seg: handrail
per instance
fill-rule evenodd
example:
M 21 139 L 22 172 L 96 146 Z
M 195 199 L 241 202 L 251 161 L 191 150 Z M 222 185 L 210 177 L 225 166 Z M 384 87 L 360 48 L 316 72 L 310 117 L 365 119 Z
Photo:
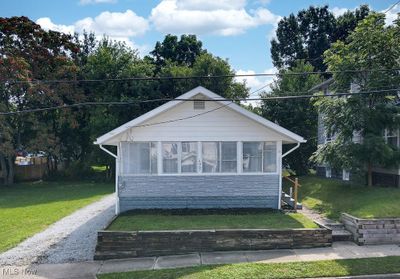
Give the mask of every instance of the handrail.
M 293 192 L 294 205 L 293 207 L 296 212 L 297 212 L 298 196 L 298 187 L 302 187 L 301 186 L 298 182 L 298 178 L 296 177 L 294 180 L 290 178 L 285 176 L 284 178 L 293 183 L 294 185 L 294 194 Z

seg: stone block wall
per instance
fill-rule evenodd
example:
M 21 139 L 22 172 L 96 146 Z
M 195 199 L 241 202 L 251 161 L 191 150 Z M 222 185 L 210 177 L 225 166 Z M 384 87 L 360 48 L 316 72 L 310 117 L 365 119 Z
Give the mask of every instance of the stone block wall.
M 188 230 L 166 231 L 134 231 L 130 232 L 98 231 L 98 241 L 95 256 L 96 260 L 114 259 L 138 257 L 184 254 L 196 252 L 228 251 L 241 250 L 258 250 L 279 249 L 306 248 L 327 247 L 332 245 L 332 234 L 331 230 L 323 228 L 317 229 L 288 229 L 284 230 L 262 229 L 216 230 Z
M 370 219 L 364 219 L 355 217 L 346 213 L 342 213 L 341 218 L 342 223 L 345 225 L 346 229 L 352 233 L 354 241 L 359 245 L 380 244 L 400 244 L 400 218 L 392 218 Z

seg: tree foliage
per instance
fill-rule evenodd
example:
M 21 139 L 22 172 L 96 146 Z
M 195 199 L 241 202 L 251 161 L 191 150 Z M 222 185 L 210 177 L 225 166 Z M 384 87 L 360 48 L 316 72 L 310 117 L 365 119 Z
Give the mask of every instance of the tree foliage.
M 327 162 L 334 167 L 348 169 L 368 174 L 368 185 L 372 185 L 372 166 L 392 167 L 400 162 L 400 153 L 398 149 L 385 141 L 383 134 L 385 129 L 396 131 L 400 125 L 397 89 L 389 90 L 393 88 L 398 88 L 400 78 L 398 70 L 380 71 L 386 69 L 398 69 L 400 65 L 400 28 L 399 21 L 393 26 L 385 26 L 385 18 L 384 14 L 373 13 L 365 19 L 359 23 L 354 32 L 349 35 L 345 41 L 337 41 L 325 54 L 325 61 L 330 71 L 339 71 L 334 74 L 335 84 L 335 89 L 339 91 L 348 91 L 356 88 L 360 91 L 370 91 L 384 88 L 389 91 L 374 94 L 356 95 L 339 98 L 317 98 L 315 104 L 323 117 L 323 121 L 328 134 L 335 135 L 335 140 L 320 147 L 313 157 L 318 163 Z M 353 137 L 357 134 L 361 135 L 361 142 L 354 142 Z M 342 72 L 354 69 L 358 72 Z
M 288 155 L 285 159 L 285 163 L 289 164 L 291 169 L 295 171 L 297 175 L 301 175 L 306 174 L 311 167 L 309 158 L 316 149 L 317 123 L 317 113 L 315 108 L 310 105 L 309 99 L 305 98 L 302 99 L 266 100 L 262 102 L 261 111 L 263 116 L 300 135 L 307 139 L 307 143 L 301 145 L 299 149 Z M 263 97 L 269 97 L 296 96 L 309 94 L 307 91 L 322 81 L 318 75 L 291 75 L 293 74 L 313 71 L 313 67 L 308 63 L 300 61 L 292 69 L 284 69 L 280 71 L 281 77 L 275 81 L 271 88 L 273 91 L 263 94 Z
M 295 16 L 293 13 L 279 21 L 276 33 L 276 38 L 271 40 L 271 56 L 275 67 L 280 68 L 294 66 L 297 60 L 306 60 L 313 66 L 316 71 L 325 71 L 326 67 L 323 62 L 323 55 L 324 51 L 330 48 L 331 44 L 339 40 L 345 39 L 352 30 L 356 27 L 357 23 L 368 15 L 369 9 L 367 5 L 362 5 L 353 12 L 349 11 L 342 15 L 336 18 L 327 6 L 317 7 L 311 6 L 307 9 L 301 10 Z

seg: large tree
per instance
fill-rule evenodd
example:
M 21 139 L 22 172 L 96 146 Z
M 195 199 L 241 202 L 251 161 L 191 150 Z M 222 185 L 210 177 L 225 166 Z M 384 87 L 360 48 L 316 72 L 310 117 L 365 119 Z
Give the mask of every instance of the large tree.
M 34 108 L 68 104 L 83 100 L 84 96 L 75 83 L 36 83 L 35 80 L 41 80 L 54 79 L 59 80 L 66 79 L 71 80 L 75 79 L 78 69 L 71 58 L 79 51 L 79 47 L 73 43 L 71 36 L 52 31 L 46 31 L 32 21 L 25 17 L 14 17 L 10 18 L 0 18 L 0 61 L 2 65 L 1 100 L 2 107 L 9 111 L 22 110 Z M 28 150 L 32 152 L 45 150 L 51 159 L 56 159 L 68 154 L 61 153 L 65 146 L 70 143 L 63 136 L 80 126 L 75 117 L 79 111 L 75 110 L 61 110 L 59 111 L 46 111 L 28 114 L 20 114 L 7 117 L 6 121 L 12 132 L 12 148 L 14 152 L 19 149 Z M 12 164 L 6 169 L 12 172 Z M 14 154 L 9 152 L 8 156 L 13 158 Z M 15 80 L 21 80 L 21 82 L 12 82 Z M 50 163 L 58 160 L 49 160 Z
M 299 134 L 307 139 L 307 143 L 301 145 L 299 149 L 289 155 L 285 159 L 285 163 L 290 163 L 290 168 L 295 171 L 297 175 L 301 175 L 306 174 L 311 167 L 309 159 L 316 148 L 317 122 L 317 113 L 315 108 L 311 106 L 309 98 L 301 98 L 297 99 L 266 100 L 262 102 L 260 110 L 263 116 L 294 132 Z M 308 94 L 307 90 L 322 81 L 318 75 L 298 75 L 298 73 L 313 71 L 313 67 L 309 63 L 299 62 L 290 69 L 282 69 L 280 72 L 281 76 L 274 83 L 271 87 L 272 91 L 261 95 L 266 98 L 289 96 L 298 96 Z
M 385 130 L 397 132 L 400 126 L 400 110 L 398 104 L 398 86 L 400 79 L 398 70 L 389 70 L 400 68 L 400 25 L 398 20 L 394 26 L 385 26 L 385 15 L 374 13 L 359 23 L 354 32 L 349 35 L 345 41 L 338 41 L 325 53 L 325 61 L 330 71 L 335 71 L 334 77 L 336 90 L 340 92 L 348 92 L 351 88 L 355 91 L 366 92 L 379 89 L 386 89 L 386 91 L 372 94 L 354 95 L 338 98 L 317 98 L 316 106 L 320 112 L 328 134 L 333 135 L 334 140 L 320 147 L 313 158 L 318 162 L 327 162 L 334 167 L 367 173 L 367 178 L 368 185 L 372 185 L 372 166 L 382 166 L 387 167 L 396 166 L 400 161 L 400 153 L 397 147 L 386 141 L 383 136 Z M 362 140 L 353 140 L 354 136 L 360 137 Z
M 349 11 L 342 15 L 336 18 L 327 6 L 316 7 L 311 6 L 307 9 L 301 10 L 296 15 L 292 13 L 288 16 L 280 20 L 276 32 L 276 38 L 271 40 L 271 55 L 274 66 L 278 68 L 294 66 L 299 59 L 306 60 L 313 66 L 316 71 L 325 71 L 326 67 L 323 62 L 323 53 L 330 47 L 332 43 L 338 40 L 343 40 L 354 29 L 358 22 L 367 16 L 369 12 L 368 6 L 362 5 L 353 12 Z

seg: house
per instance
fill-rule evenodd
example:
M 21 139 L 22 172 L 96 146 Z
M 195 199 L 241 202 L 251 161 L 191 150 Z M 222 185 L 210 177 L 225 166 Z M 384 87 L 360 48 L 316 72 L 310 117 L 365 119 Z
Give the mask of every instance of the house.
M 373 166 L 372 181 L 374 185 L 382 185 L 400 187 L 400 166 L 397 168 L 386 168 L 378 166 Z M 328 178 L 338 179 L 346 181 L 352 180 L 353 177 L 350 171 L 342 169 L 337 169 L 330 167 L 328 163 L 317 166 L 317 175 Z M 323 116 L 320 112 L 318 115 L 318 146 L 321 146 L 335 140 L 335 135 L 330 135 L 326 132 L 323 121 Z M 331 78 L 310 89 L 310 92 L 322 92 L 325 94 L 333 94 L 332 87 L 335 79 Z M 391 132 L 385 130 L 382 136 L 385 138 L 386 142 L 390 143 L 399 148 L 400 144 L 399 131 Z M 360 134 L 355 132 L 353 135 L 353 142 L 359 142 L 363 140 Z M 350 92 L 357 92 L 358 88 L 354 83 L 351 86 Z
M 280 208 L 282 187 L 281 174 L 282 159 L 306 140 L 292 132 L 247 110 L 240 106 L 202 87 L 196 88 L 117 128 L 98 138 L 95 143 L 116 159 L 116 191 L 118 199 L 116 209 L 116 213 L 134 209 L 163 208 Z M 296 145 L 282 155 L 282 147 L 285 143 Z M 104 145 L 117 146 L 117 155 L 110 152 Z

